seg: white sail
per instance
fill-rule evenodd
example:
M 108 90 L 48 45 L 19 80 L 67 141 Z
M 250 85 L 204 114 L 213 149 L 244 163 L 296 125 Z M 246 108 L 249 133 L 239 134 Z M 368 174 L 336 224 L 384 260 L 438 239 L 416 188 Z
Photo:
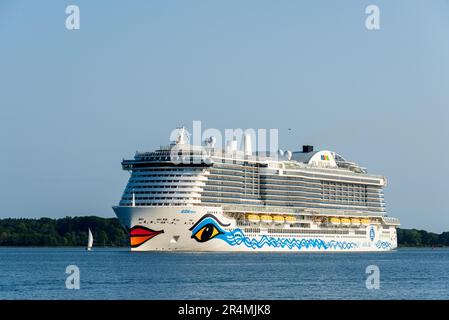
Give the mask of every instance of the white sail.
M 88 232 L 88 242 L 87 249 L 90 250 L 92 248 L 93 244 L 93 236 L 89 227 Z

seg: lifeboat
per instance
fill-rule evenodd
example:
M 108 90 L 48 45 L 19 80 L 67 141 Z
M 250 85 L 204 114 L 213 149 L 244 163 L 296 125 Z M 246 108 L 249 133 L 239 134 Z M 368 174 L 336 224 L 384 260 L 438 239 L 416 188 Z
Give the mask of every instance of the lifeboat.
M 247 219 L 250 223 L 251 222 L 255 223 L 260 221 L 260 217 L 257 215 L 253 215 L 249 214 L 251 215 L 247 215 Z
M 355 226 L 361 225 L 359 224 L 361 223 L 360 219 L 354 218 L 351 219 L 351 224 Z
M 342 221 L 338 218 L 330 218 L 330 223 L 335 225 L 339 225 L 341 222 Z
M 292 216 L 285 216 L 284 218 L 286 223 L 295 223 L 296 221 L 296 217 Z
M 361 224 L 366 225 L 370 224 L 370 220 L 368 219 L 361 219 L 360 222 L 361 220 Z
M 282 223 L 280 224 L 284 223 L 284 217 L 282 216 L 273 216 L 273 222 L 278 223 Z
M 262 215 L 260 218 L 261 222 L 266 223 L 270 223 L 274 220 L 273 219 L 271 216 L 267 215 Z
M 341 224 L 344 225 L 349 225 L 351 224 L 351 220 L 348 218 L 342 218 L 341 220 Z

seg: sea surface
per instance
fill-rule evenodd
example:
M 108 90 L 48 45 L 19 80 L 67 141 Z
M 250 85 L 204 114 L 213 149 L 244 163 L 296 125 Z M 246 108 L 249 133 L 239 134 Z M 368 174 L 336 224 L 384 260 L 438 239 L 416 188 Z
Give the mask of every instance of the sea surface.
M 96 248 L 90 253 L 81 248 L 0 248 L 0 299 L 449 299 L 449 249 L 400 249 L 396 251 L 383 253 L 172 253 L 130 252 L 126 249 Z M 66 289 L 66 280 L 70 275 L 65 272 L 68 265 L 76 265 L 79 270 L 79 289 Z M 365 270 L 372 264 L 379 268 L 379 289 L 367 289 L 366 282 L 368 275 Z

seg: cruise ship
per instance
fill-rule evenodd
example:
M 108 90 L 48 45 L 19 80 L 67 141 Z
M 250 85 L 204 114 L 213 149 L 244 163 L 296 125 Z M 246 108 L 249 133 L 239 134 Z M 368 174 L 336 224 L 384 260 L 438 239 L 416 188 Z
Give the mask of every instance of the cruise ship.
M 235 139 L 228 142 L 224 148 L 216 148 L 214 138 L 206 139 L 203 145 L 190 145 L 186 130 L 182 127 L 176 139 L 169 144 L 151 152 L 136 152 L 134 158 L 122 161 L 122 168 L 131 174 L 118 206 L 113 207 L 115 213 L 130 236 L 131 251 L 175 251 L 318 252 L 338 252 L 387 251 L 397 248 L 396 228 L 400 220 L 388 216 L 386 212 L 383 189 L 388 184 L 385 177 L 368 173 L 366 169 L 332 151 L 325 150 L 317 151 L 311 145 L 304 145 L 300 151 L 278 151 L 275 155 L 252 151 L 251 136 L 244 133 L 240 149 Z

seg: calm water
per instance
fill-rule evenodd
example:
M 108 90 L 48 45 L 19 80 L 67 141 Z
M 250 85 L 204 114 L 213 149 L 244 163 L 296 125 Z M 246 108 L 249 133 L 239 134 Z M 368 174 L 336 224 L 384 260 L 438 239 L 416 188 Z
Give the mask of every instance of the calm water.
M 281 254 L 253 253 L 247 254 L 223 253 L 132 253 L 124 249 L 95 249 L 92 253 L 80 248 L 0 248 L 0 299 L 449 299 L 449 249 L 404 249 L 394 252 L 370 254 L 342 254 Z M 365 267 L 375 264 L 380 268 L 380 290 L 368 290 L 365 286 Z M 65 289 L 66 265 L 77 265 L 80 270 L 80 290 Z

